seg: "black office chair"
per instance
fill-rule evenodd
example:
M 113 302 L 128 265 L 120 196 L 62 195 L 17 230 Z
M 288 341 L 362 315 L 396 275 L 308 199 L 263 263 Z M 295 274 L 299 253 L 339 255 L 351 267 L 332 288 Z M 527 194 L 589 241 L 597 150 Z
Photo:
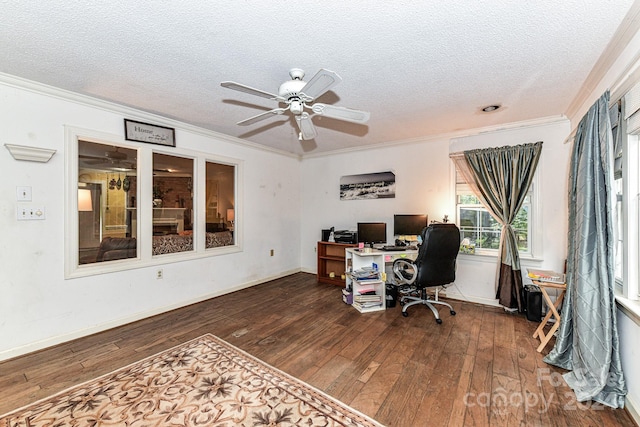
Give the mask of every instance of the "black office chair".
M 429 299 L 426 288 L 431 287 L 443 287 L 454 282 L 456 270 L 456 260 L 461 240 L 459 228 L 454 224 L 442 223 L 435 223 L 424 228 L 421 234 L 422 238 L 422 244 L 415 260 L 401 258 L 394 261 L 393 266 L 396 285 L 400 287 L 400 292 L 406 294 L 401 298 L 402 316 L 408 317 L 407 309 L 412 305 L 423 304 L 430 308 L 434 315 L 438 324 L 442 323 L 438 311 L 433 304 L 446 305 L 450 310 L 451 316 L 456 314 L 451 305 L 438 299 L 438 288 L 435 292 L 435 299 Z M 420 297 L 405 295 L 420 291 Z

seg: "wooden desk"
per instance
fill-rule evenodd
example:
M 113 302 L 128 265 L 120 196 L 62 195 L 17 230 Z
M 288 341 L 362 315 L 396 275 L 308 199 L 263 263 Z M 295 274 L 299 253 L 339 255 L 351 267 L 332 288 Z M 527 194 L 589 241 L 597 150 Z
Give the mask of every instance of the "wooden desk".
M 533 283 L 538 286 L 549 309 L 547 313 L 536 330 L 533 335 L 534 338 L 539 338 L 541 342 L 537 349 L 538 352 L 541 352 L 547 344 L 560 325 L 561 317 L 558 311 L 562 303 L 566 290 L 566 284 L 560 284 L 548 282 L 544 282 L 533 280 Z M 559 289 L 561 291 L 555 302 L 552 302 L 547 292 L 547 289 Z M 553 315 L 555 322 L 549 331 L 545 335 L 544 328 Z

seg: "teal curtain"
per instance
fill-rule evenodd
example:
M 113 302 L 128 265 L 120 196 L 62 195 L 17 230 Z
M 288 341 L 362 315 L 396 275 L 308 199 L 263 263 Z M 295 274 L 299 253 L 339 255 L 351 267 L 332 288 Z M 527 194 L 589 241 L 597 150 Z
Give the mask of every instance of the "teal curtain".
M 614 148 L 609 111 L 609 92 L 607 91 L 591 108 L 579 124 L 574 141 L 569 176 L 569 220 L 567 274 L 567 289 L 562 308 L 562 318 L 555 345 L 543 361 L 571 371 L 563 375 L 566 381 L 576 394 L 577 401 L 593 400 L 615 408 L 624 407 L 624 397 L 627 392 L 622 370 L 619 349 L 619 338 L 616 322 L 616 306 L 614 292 L 614 271 L 615 225 L 614 221 L 615 193 L 613 189 L 614 171 Z
M 512 227 L 512 223 L 521 207 L 533 179 L 539 159 L 542 146 L 542 141 L 529 144 L 465 151 L 464 155 L 478 192 L 477 196 L 493 216 L 502 226 L 499 249 L 500 257 L 498 261 L 498 269 L 496 291 L 496 297 L 503 306 L 523 312 L 522 295 L 522 277 L 518 250 L 517 237 Z

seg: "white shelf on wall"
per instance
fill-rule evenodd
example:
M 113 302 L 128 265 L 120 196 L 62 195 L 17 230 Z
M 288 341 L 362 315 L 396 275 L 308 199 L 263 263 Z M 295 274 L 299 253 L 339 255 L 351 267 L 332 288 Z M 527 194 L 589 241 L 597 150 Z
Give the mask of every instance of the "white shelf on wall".
M 4 144 L 14 158 L 14 159 L 19 160 L 28 161 L 41 162 L 45 163 L 49 161 L 54 154 L 55 154 L 56 150 L 36 147 L 25 146 L 10 144 Z

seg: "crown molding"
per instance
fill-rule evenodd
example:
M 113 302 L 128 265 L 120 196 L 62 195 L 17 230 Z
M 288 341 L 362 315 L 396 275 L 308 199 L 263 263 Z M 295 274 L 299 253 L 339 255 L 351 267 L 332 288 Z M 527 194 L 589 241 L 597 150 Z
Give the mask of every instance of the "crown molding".
M 592 69 L 582 85 L 576 96 L 567 108 L 566 115 L 573 121 L 579 113 L 583 105 L 587 102 L 599 83 L 604 79 L 607 73 L 611 68 L 637 33 L 640 26 L 640 2 L 635 0 L 630 9 L 607 46 Z M 626 69 L 622 76 L 619 76 L 613 86 L 619 85 L 622 78 L 629 73 Z M 636 54 L 636 58 L 633 63 L 637 61 L 638 57 Z
M 402 140 L 392 141 L 351 148 L 336 150 L 314 154 L 305 154 L 302 159 L 325 157 L 340 154 L 344 154 L 369 150 L 424 143 L 467 137 L 487 133 L 495 133 L 505 131 L 550 125 L 563 122 L 568 122 L 568 118 L 563 115 L 544 117 L 505 124 L 495 125 L 432 135 Z
M 107 112 L 120 114 L 124 117 L 145 122 L 149 122 L 202 136 L 219 140 L 244 147 L 293 158 L 300 159 L 299 155 L 283 151 L 217 132 L 176 120 L 137 109 L 113 102 L 100 99 L 15 76 L 0 72 L 0 82 L 9 86 L 39 94 L 44 95 L 85 106 L 96 108 Z
M 322 157 L 381 148 L 385 148 L 476 135 L 480 133 L 495 132 L 527 127 L 539 126 L 566 120 L 566 116 L 553 116 L 503 124 L 420 137 L 405 140 L 389 141 L 363 146 L 341 149 L 318 153 L 302 154 L 296 154 L 276 149 L 186 123 L 112 102 L 103 100 L 3 73 L 0 73 L 0 82 L 10 86 L 95 108 L 112 113 L 118 113 L 128 118 L 170 127 L 202 136 L 261 151 L 296 159 L 300 161 L 305 159 Z

